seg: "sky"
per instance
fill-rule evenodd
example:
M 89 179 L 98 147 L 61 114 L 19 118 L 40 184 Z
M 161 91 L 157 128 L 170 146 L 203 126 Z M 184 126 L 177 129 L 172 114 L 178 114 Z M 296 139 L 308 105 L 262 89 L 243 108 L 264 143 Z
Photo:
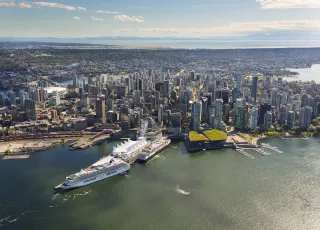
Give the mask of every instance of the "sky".
M 295 33 L 301 33 L 313 35 L 320 34 L 320 0 L 78 0 L 26 1 L 0 0 L 0 37 L 88 37 L 111 36 L 158 37 L 235 37 L 259 34 L 271 35 L 278 33 L 290 34 Z

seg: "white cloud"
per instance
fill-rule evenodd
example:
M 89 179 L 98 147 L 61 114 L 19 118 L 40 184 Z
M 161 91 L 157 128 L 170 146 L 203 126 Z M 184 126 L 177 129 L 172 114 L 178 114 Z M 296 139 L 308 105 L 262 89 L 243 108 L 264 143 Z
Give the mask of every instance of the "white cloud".
M 86 8 L 82 7 L 78 7 L 76 8 L 80 11 L 86 11 Z
M 14 2 L 0 2 L 0 7 L 15 7 L 16 6 Z
M 137 22 L 139 23 L 144 22 L 144 18 L 141 16 L 134 16 L 130 17 L 132 16 L 122 15 L 116 15 L 115 17 L 114 15 L 114 20 L 125 22 Z
M 81 7 L 77 7 L 69 5 L 66 5 L 58 3 L 46 2 L 33 2 L 31 3 L 40 7 L 41 7 L 58 8 L 67 10 L 72 11 L 78 10 L 81 11 L 86 11 L 86 8 Z
M 73 19 L 76 20 L 81 20 L 80 17 L 76 16 L 74 16 Z
M 104 19 L 102 18 L 97 17 L 93 16 L 91 16 L 91 19 L 95 21 L 104 21 Z
M 19 7 L 22 8 L 32 8 L 32 5 L 28 3 L 22 2 L 20 4 L 19 2 Z
M 59 4 L 61 3 L 47 2 L 21 2 L 16 4 L 15 2 L 11 1 L 0 1 L 0 7 L 13 7 L 28 8 L 37 7 L 41 7 L 58 8 L 63 9 L 71 11 L 76 11 L 74 10 L 82 11 L 86 11 L 86 8 L 82 7 L 77 7 L 69 5 Z
M 96 13 L 107 14 L 119 14 L 119 12 L 117 11 L 109 11 L 97 10 Z
M 283 31 L 301 31 L 320 32 L 320 20 L 285 20 L 281 21 L 257 22 L 233 23 L 228 25 L 216 27 L 202 28 L 145 28 L 127 29 L 123 29 L 119 32 L 130 32 L 153 33 L 159 33 L 174 34 L 179 33 L 179 35 L 192 36 L 237 36 L 246 35 L 254 33 L 269 33 Z
M 320 0 L 256 0 L 257 2 L 261 4 L 262 8 L 266 9 L 285 8 L 320 8 Z

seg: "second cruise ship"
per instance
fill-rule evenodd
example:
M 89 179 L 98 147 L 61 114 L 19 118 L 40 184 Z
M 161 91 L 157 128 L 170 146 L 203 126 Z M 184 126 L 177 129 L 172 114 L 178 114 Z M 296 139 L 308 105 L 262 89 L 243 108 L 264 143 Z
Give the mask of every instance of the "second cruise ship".
M 156 137 L 147 147 L 143 149 L 139 156 L 139 161 L 141 162 L 145 162 L 151 159 L 160 152 L 168 146 L 171 142 L 171 140 L 164 137 L 160 134 L 156 136 Z

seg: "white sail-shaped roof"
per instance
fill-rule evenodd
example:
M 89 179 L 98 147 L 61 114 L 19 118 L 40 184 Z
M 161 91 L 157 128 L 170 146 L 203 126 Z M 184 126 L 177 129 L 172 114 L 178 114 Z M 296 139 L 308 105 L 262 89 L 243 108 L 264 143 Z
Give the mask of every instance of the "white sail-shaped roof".
M 109 156 L 105 157 L 100 160 L 92 165 L 93 166 L 95 167 L 101 165 L 108 163 L 110 163 L 111 160 L 114 159 L 112 156 Z

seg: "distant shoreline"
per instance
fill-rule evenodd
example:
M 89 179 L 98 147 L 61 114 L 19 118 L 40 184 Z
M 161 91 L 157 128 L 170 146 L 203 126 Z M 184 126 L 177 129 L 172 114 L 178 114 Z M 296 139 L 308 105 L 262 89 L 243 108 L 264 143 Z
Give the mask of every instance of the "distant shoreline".
M 320 49 L 320 40 L 318 45 L 252 45 L 248 46 L 226 45 L 221 44 L 221 42 L 217 41 L 212 41 L 212 46 L 206 42 L 208 40 L 200 40 L 195 43 L 189 40 L 181 40 L 183 41 L 176 40 L 165 42 L 166 40 L 105 40 L 105 44 L 99 40 L 95 40 L 95 42 L 91 42 L 79 41 L 80 42 L 64 40 L 58 41 L 54 41 L 38 40 L 2 40 L 0 37 L 0 49 L 5 48 L 21 48 L 21 46 L 25 47 L 38 48 L 72 49 L 81 49 L 86 50 L 114 49 L 133 50 L 137 49 L 148 50 L 249 50 L 256 49 L 254 50 L 265 49 Z M 226 41 L 224 43 L 239 44 L 234 42 Z M 180 45 L 180 41 L 186 44 L 184 45 Z M 109 45 L 108 41 L 112 41 Z M 246 41 L 246 43 L 250 43 L 250 41 Z M 202 44 L 200 45 L 194 45 L 196 44 Z

